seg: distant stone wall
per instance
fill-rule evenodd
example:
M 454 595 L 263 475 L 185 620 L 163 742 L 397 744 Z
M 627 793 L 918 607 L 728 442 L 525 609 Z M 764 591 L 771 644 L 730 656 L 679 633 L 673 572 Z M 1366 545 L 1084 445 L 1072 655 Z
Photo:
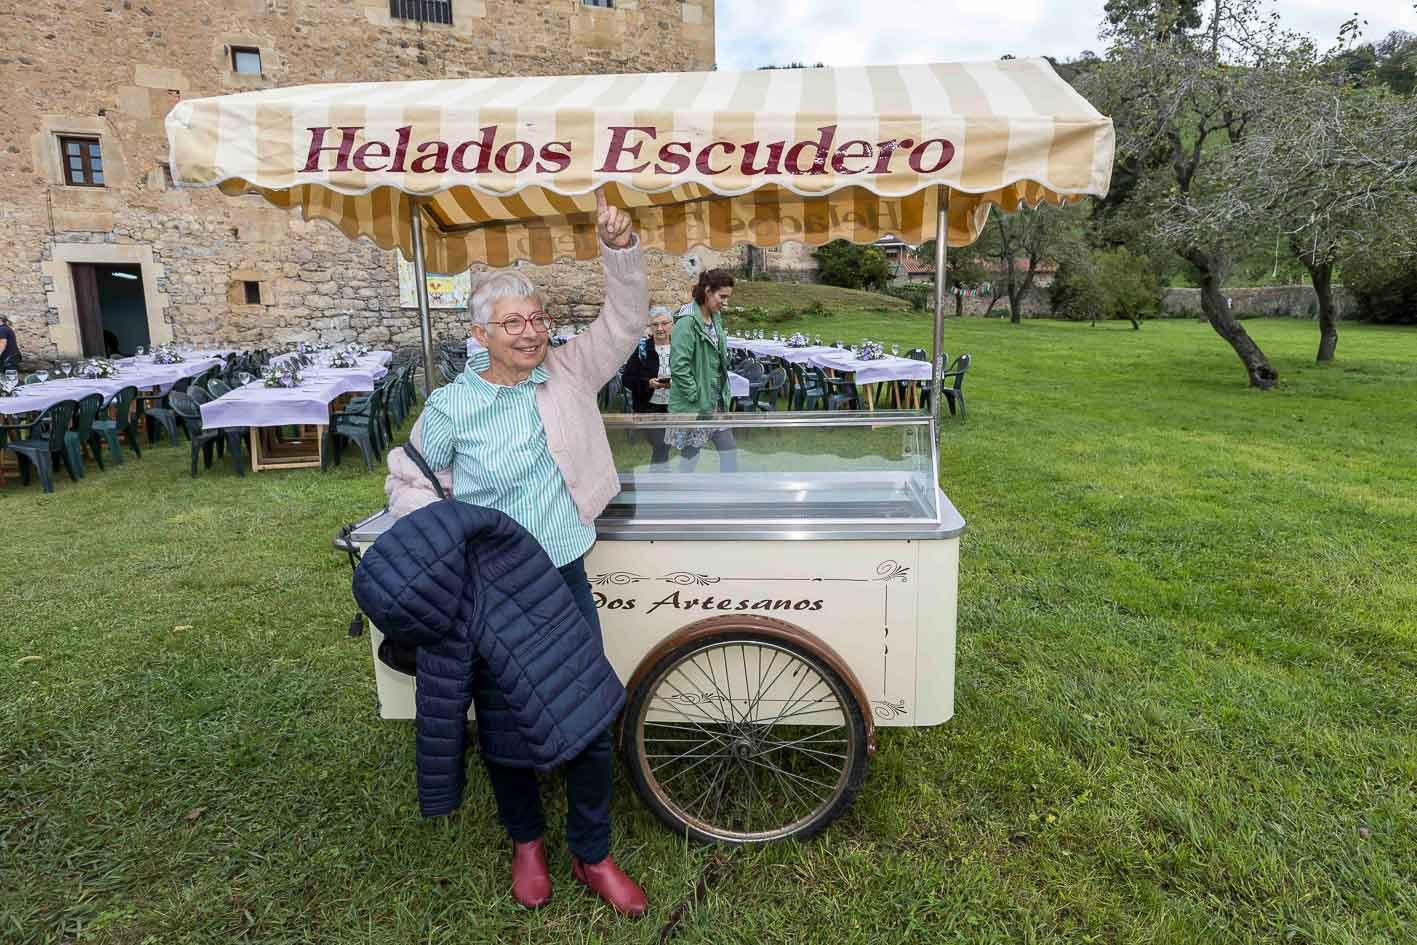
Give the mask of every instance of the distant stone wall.
M 1230 299 L 1232 312 L 1238 317 L 1291 317 L 1305 319 L 1315 319 L 1318 312 L 1317 296 L 1312 287 L 1308 285 L 1226 288 L 1223 293 Z M 1203 317 L 1201 302 L 1201 290 L 1196 288 L 1174 288 L 1163 291 L 1163 313 L 1169 317 Z M 1334 302 L 1340 319 L 1357 313 L 1356 303 L 1348 289 L 1334 288 Z

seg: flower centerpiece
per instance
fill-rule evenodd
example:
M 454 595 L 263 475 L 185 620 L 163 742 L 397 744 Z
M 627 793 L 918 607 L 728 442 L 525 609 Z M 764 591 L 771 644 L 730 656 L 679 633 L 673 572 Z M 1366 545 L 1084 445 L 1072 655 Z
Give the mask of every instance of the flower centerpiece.
M 343 351 L 356 358 L 362 357 L 368 354 L 370 349 L 367 345 L 357 342 L 351 342 L 343 347 Z
M 165 365 L 181 363 L 186 359 L 169 345 L 162 345 L 153 349 L 152 355 L 152 359 L 155 364 Z
M 809 346 L 810 342 L 807 336 L 799 331 L 789 336 L 786 341 L 787 346 L 793 348 L 804 348 Z
M 81 365 L 77 372 L 79 377 L 90 380 L 102 378 L 112 378 L 118 376 L 119 372 L 117 368 L 110 360 L 102 358 L 90 358 Z
M 868 361 L 880 359 L 884 356 L 884 347 L 881 343 L 867 340 L 861 345 L 858 355 L 858 359 L 864 361 Z
M 264 382 L 265 386 L 269 388 L 296 388 L 304 381 L 296 364 L 291 361 L 286 361 L 272 367 Z
M 337 351 L 329 357 L 328 366 L 331 368 L 348 369 L 356 367 L 358 362 L 356 355 L 348 351 Z

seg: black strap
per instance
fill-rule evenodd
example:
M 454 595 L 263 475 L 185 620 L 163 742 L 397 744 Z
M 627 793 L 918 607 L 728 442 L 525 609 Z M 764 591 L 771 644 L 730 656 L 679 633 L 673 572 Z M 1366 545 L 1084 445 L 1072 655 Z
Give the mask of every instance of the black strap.
M 430 482 L 436 495 L 441 499 L 446 499 L 447 495 L 441 483 L 429 466 L 426 460 L 411 442 L 406 442 L 402 448 L 406 454 L 415 464 Z

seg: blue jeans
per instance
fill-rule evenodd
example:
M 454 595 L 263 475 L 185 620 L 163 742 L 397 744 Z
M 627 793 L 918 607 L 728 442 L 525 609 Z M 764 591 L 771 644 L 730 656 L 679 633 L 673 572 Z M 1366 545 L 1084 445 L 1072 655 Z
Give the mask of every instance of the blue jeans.
M 611 727 L 607 728 L 563 769 L 567 794 L 566 841 L 572 853 L 585 864 L 598 863 L 609 854 L 611 829 L 610 804 L 612 795 L 614 755 Z M 537 776 L 531 768 L 498 765 L 484 760 L 501 820 L 515 843 L 531 842 L 544 834 L 545 822 Z M 599 637 L 601 630 L 591 588 L 584 569 L 584 558 L 579 558 L 559 569 L 584 615 Z

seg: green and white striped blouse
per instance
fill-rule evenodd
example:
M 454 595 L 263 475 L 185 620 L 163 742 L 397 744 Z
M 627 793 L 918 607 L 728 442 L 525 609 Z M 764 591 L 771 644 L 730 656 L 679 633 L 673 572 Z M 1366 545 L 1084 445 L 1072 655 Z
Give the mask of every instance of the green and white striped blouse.
M 478 375 L 490 365 L 486 350 L 474 354 L 464 372 L 452 383 L 430 394 L 423 413 L 423 453 L 433 468 L 453 467 L 453 494 L 457 500 L 499 510 L 514 519 L 542 545 L 557 568 L 585 554 L 595 541 L 595 527 L 581 523 L 576 505 L 548 448 L 545 431 L 535 403 L 535 387 L 549 378 L 544 366 L 538 366 L 528 379 L 511 386 L 492 384 Z

